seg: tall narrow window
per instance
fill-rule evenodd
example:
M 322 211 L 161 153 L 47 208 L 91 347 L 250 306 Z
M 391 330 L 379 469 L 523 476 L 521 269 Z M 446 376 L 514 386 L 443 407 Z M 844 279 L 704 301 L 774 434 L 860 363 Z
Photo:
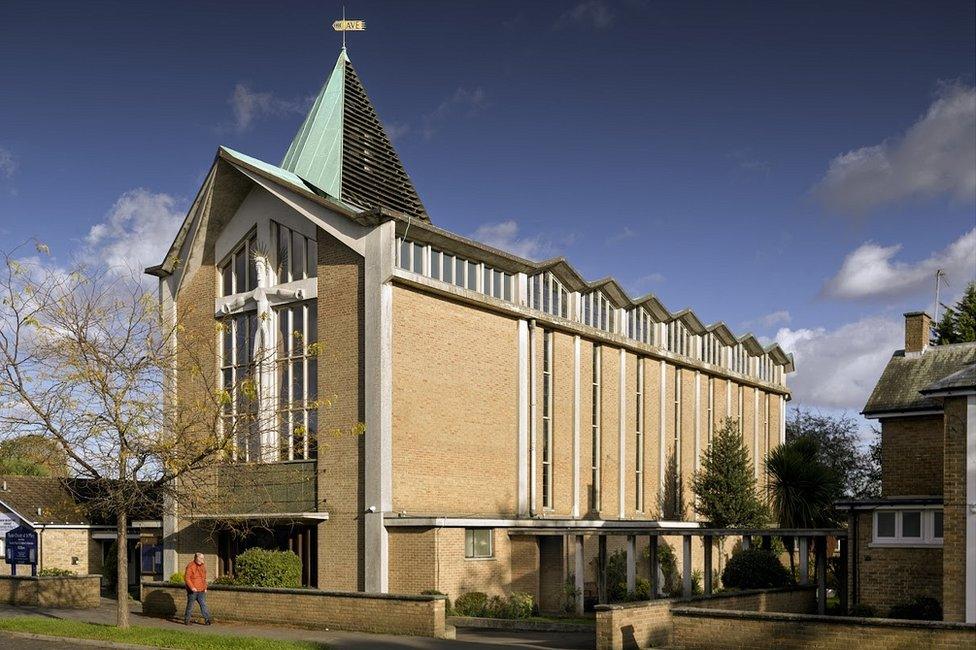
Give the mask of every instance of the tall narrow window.
M 597 512 L 600 508 L 601 494 L 600 488 L 601 476 L 601 428 L 600 424 L 601 416 L 601 349 L 599 345 L 593 344 L 592 371 L 592 408 L 591 431 L 592 446 L 591 469 L 591 509 Z
M 636 487 L 635 492 L 636 500 L 635 507 L 638 512 L 643 512 L 644 508 L 644 460 L 645 456 L 644 445 L 644 365 L 642 357 L 637 356 L 637 370 L 635 400 L 635 410 L 636 414 L 635 431 L 636 461 L 635 459 Z
M 317 276 L 317 249 L 315 240 L 276 222 L 272 222 L 272 231 L 277 259 L 275 269 L 278 283 L 280 284 Z
M 257 286 L 257 278 L 255 257 L 256 235 L 253 231 L 242 240 L 226 258 L 219 268 L 220 274 L 220 287 L 222 297 L 254 290 Z
M 256 459 L 259 451 L 258 418 L 258 390 L 253 347 L 257 324 L 257 316 L 254 311 L 225 318 L 220 322 L 221 336 L 221 385 L 228 399 L 225 400 L 222 420 L 223 436 L 231 438 L 232 459 L 246 462 Z
M 284 460 L 298 460 L 316 457 L 317 409 L 317 362 L 316 351 L 317 332 L 316 301 L 307 301 L 275 310 L 278 326 L 277 357 L 278 404 L 277 410 L 280 458 Z
M 710 376 L 707 379 L 707 412 L 706 423 L 707 439 L 710 445 L 714 432 L 714 378 Z
M 542 493 L 543 509 L 553 509 L 553 443 L 552 410 L 553 397 L 552 392 L 552 375 L 553 333 L 549 330 L 543 330 L 543 365 L 542 388 Z
M 680 456 L 681 422 L 681 368 L 675 368 L 675 378 L 673 398 L 674 416 L 673 428 L 674 436 L 674 453 L 675 461 L 677 464 Z M 676 466 L 680 469 L 680 463 Z

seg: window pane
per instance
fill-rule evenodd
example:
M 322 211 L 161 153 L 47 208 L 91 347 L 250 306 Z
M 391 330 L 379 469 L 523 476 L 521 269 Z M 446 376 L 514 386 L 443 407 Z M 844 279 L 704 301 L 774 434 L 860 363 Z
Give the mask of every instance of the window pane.
M 490 530 L 477 530 L 475 536 L 475 557 L 488 557 L 491 555 L 490 542 Z
M 287 228 L 276 223 L 276 243 L 278 259 L 277 270 L 277 279 L 280 284 L 288 281 L 289 253 L 289 240 L 290 236 Z
M 454 276 L 454 257 L 449 255 L 444 255 L 443 270 L 443 281 L 450 283 L 453 282 Z
M 902 515 L 902 536 L 906 538 L 921 538 L 921 512 L 904 512 Z
M 464 285 L 464 279 L 465 261 L 459 258 L 455 258 L 455 266 L 454 283 L 456 286 L 463 287 Z
M 491 290 L 492 286 L 491 279 L 491 269 L 485 265 L 483 268 L 482 292 L 488 295 L 491 295 Z
M 933 537 L 939 539 L 943 538 L 943 511 L 936 511 L 933 513 L 934 525 L 934 530 Z
M 884 537 L 889 538 L 893 538 L 895 535 L 895 512 L 877 512 L 877 524 L 876 537 L 880 538 Z
M 409 270 L 410 266 L 410 252 L 411 246 L 409 242 L 405 240 L 401 240 L 400 249 L 400 256 L 399 267 Z
M 252 237 L 248 242 L 246 251 L 248 263 L 248 271 L 247 290 L 251 291 L 257 288 L 257 274 L 255 254 L 256 237 Z
M 245 291 L 246 265 L 246 257 L 245 250 L 243 249 L 235 254 L 234 258 L 235 274 L 234 293 L 239 293 Z
M 511 301 L 512 297 L 512 276 L 506 273 L 504 276 L 504 296 L 503 296 L 505 300 Z
M 230 261 L 222 268 L 222 295 L 227 296 L 233 294 L 233 284 L 232 265 Z
M 476 290 L 477 286 L 477 264 L 473 262 L 467 262 L 467 288 L 471 290 Z
M 502 285 L 502 273 L 496 270 L 493 275 L 493 291 L 492 295 L 497 298 L 503 298 Z
M 423 273 L 423 247 L 419 244 L 413 244 L 413 249 L 412 270 L 416 273 Z
M 305 237 L 298 232 L 292 231 L 292 249 L 291 280 L 299 280 L 304 278 L 305 251 L 304 248 Z
M 430 271 L 430 278 L 441 280 L 441 265 L 442 253 L 439 251 L 431 250 Z
M 317 276 L 317 246 L 315 240 L 306 240 L 307 246 L 307 277 L 313 277 Z
M 473 557 L 474 553 L 473 534 L 474 530 L 469 529 L 465 531 L 465 557 Z

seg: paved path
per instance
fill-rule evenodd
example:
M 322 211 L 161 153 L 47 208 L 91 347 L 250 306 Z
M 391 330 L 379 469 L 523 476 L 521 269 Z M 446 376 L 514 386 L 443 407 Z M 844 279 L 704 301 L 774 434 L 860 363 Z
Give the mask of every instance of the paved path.
M 416 649 L 427 650 L 498 650 L 499 646 L 535 648 L 546 650 L 565 649 L 578 650 L 594 648 L 593 633 L 561 633 L 515 632 L 480 630 L 458 630 L 457 640 L 443 640 L 430 638 L 371 634 L 352 632 L 313 630 L 285 627 L 234 623 L 216 624 L 210 627 L 195 624 L 188 627 L 173 621 L 141 615 L 141 604 L 133 603 L 131 622 L 133 626 L 146 626 L 220 634 L 315 642 L 341 650 L 363 650 L 375 648 L 382 650 Z M 115 619 L 115 600 L 103 599 L 101 607 L 93 610 L 68 610 L 22 607 L 0 604 L 0 617 L 33 615 L 85 621 L 94 623 L 113 624 Z M 31 646 L 21 644 L 22 640 L 0 637 L 0 648 L 28 647 L 41 649 L 54 648 L 51 644 Z M 62 647 L 75 647 L 65 642 Z

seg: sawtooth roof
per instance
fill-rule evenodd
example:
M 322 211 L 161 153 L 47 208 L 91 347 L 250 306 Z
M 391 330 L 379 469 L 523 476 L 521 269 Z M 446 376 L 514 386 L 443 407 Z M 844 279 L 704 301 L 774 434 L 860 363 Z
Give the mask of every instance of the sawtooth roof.
M 866 416 L 892 412 L 924 411 L 942 408 L 937 399 L 925 395 L 920 391 L 935 392 L 926 390 L 944 381 L 964 381 L 968 375 L 972 384 L 972 366 L 976 361 L 976 343 L 962 343 L 953 345 L 932 346 L 917 354 L 906 354 L 903 349 L 895 352 L 882 373 L 862 412 Z

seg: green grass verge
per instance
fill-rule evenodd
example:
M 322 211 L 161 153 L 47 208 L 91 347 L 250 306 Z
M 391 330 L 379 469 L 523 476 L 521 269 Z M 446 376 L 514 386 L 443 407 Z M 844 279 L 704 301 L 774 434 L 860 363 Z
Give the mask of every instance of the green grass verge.
M 303 642 L 282 641 L 263 638 L 234 636 L 135 626 L 124 630 L 109 626 L 70 620 L 26 616 L 22 617 L 0 618 L 0 631 L 22 632 L 52 636 L 135 644 L 155 647 L 194 650 L 319 650 L 329 647 L 322 644 Z

